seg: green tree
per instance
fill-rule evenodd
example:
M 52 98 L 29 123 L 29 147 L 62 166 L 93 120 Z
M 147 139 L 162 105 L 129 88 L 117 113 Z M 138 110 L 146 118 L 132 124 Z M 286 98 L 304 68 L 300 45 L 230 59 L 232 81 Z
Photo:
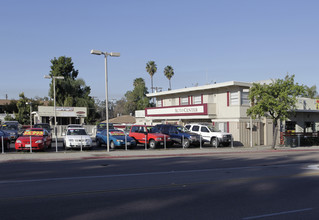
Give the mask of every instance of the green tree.
M 123 98 L 121 99 L 116 101 L 114 108 L 114 116 L 115 118 L 118 114 L 121 115 L 129 115 L 130 113 L 130 111 L 127 111 L 126 106 L 126 102 L 127 102 L 125 98 Z
M 18 100 L 17 104 L 18 112 L 14 114 L 16 119 L 20 124 L 27 125 L 25 124 L 30 124 L 30 106 L 27 104 L 25 104 L 31 100 L 26 97 L 25 96 L 23 92 L 19 94 L 20 99 Z
M 149 61 L 146 65 L 146 70 L 149 74 L 151 77 L 151 88 L 153 94 L 153 77 L 157 70 L 157 64 L 156 66 L 155 61 Z
M 3 107 L 3 111 L 7 113 L 13 113 L 18 112 L 17 103 L 17 101 L 15 100 L 11 100 L 9 103 L 4 105 Z
M 91 88 L 85 84 L 84 79 L 77 79 L 79 72 L 78 70 L 75 70 L 71 57 L 60 56 L 62 57 L 51 59 L 51 70 L 49 75 L 52 77 L 55 76 L 63 76 L 65 80 L 56 80 L 56 104 L 61 106 L 84 107 L 88 107 L 88 113 L 87 122 L 89 123 L 95 121 L 95 104 L 94 99 L 90 96 Z M 52 99 L 54 96 L 53 81 L 51 81 L 49 95 Z
M 311 87 L 305 86 L 304 85 L 305 92 L 304 97 L 310 98 L 315 99 L 313 98 L 318 98 L 318 95 L 316 85 L 315 85 Z
M 174 69 L 170 66 L 169 65 L 165 67 L 164 70 L 164 75 L 168 78 L 169 82 L 169 90 L 171 90 L 171 78 L 173 77 L 174 73 Z
M 126 112 L 134 114 L 135 110 L 142 110 L 146 108 L 151 106 L 150 101 L 150 100 L 146 95 L 148 92 L 146 85 L 145 87 L 145 82 L 143 78 L 136 78 L 133 83 L 134 89 L 131 91 L 126 92 L 125 96 L 126 100 L 125 106 Z
M 7 113 L 5 117 L 4 116 L 4 121 L 15 121 L 16 119 L 12 117 L 12 116 Z
M 253 118 L 270 117 L 273 121 L 275 129 L 274 130 L 272 148 L 276 149 L 275 148 L 276 141 L 278 130 L 278 121 L 286 120 L 289 115 L 296 107 L 297 97 L 304 93 L 304 87 L 299 85 L 294 82 L 294 75 L 291 76 L 287 75 L 284 79 L 280 79 L 276 80 L 269 84 L 260 84 L 254 83 L 250 90 L 249 94 L 249 98 L 251 101 L 251 107 L 247 111 L 247 115 Z

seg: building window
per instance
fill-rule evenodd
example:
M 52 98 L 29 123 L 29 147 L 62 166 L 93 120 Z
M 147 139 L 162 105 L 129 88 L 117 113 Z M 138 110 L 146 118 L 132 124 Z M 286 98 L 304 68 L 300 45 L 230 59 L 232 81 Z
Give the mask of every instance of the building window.
M 246 92 L 242 91 L 241 96 L 241 104 L 244 105 L 250 105 L 250 101 L 248 97 L 249 93 L 250 92 Z
M 288 132 L 295 131 L 296 129 L 296 124 L 298 124 L 294 121 L 286 121 L 285 124 L 287 133 Z
M 230 95 L 230 105 L 239 105 L 239 94 L 236 90 L 236 92 L 231 92 Z
M 200 95 L 196 96 L 193 96 L 193 104 L 202 104 L 202 96 Z
M 189 98 L 187 97 L 181 97 L 180 100 L 180 105 L 189 105 Z
M 156 107 L 162 107 L 162 99 L 157 99 L 156 102 Z

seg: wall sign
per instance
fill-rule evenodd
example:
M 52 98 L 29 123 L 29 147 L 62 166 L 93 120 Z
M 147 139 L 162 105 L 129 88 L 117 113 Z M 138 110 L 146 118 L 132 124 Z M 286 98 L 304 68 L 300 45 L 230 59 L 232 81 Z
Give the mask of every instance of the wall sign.
M 168 107 L 150 108 L 146 108 L 145 111 L 145 116 L 151 117 L 152 116 L 178 116 L 197 115 L 207 115 L 207 104 L 203 104 L 199 105 L 195 105 L 181 106 Z

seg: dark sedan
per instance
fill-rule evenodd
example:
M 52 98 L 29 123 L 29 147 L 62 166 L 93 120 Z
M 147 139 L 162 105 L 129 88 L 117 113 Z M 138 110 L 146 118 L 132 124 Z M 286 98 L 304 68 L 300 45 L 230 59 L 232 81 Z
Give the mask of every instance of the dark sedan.
M 2 130 L 0 130 L 0 148 L 1 146 L 0 150 L 2 151 L 2 147 L 4 151 L 7 150 L 11 149 L 10 148 L 10 135 L 6 132 Z

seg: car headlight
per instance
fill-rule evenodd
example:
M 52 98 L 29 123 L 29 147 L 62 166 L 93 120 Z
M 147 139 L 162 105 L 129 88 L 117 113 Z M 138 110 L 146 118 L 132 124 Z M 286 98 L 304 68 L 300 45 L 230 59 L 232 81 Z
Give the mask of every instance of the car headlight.
M 23 143 L 19 140 L 17 140 L 16 143 Z
M 38 140 L 34 143 L 43 143 L 43 141 L 42 140 Z
M 67 141 L 71 142 L 74 142 L 74 139 L 70 139 Z
M 115 140 L 118 142 L 122 143 L 124 141 L 122 140 Z

